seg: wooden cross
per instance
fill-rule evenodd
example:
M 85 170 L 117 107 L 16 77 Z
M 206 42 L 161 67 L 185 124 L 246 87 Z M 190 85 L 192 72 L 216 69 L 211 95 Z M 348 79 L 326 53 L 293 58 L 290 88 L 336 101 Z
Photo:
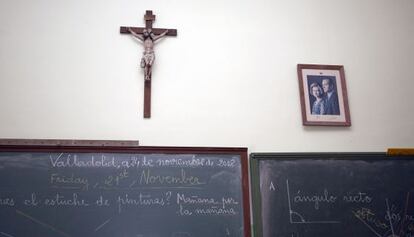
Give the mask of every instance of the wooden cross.
M 155 15 L 153 15 L 151 10 L 147 10 L 145 15 L 144 16 L 145 24 L 145 28 L 141 27 L 129 27 L 121 26 L 120 29 L 120 33 L 123 34 L 130 34 L 132 33 L 128 30 L 131 30 L 137 34 L 143 34 L 144 30 L 149 31 L 149 30 L 153 32 L 156 36 L 158 36 L 164 33 L 168 30 L 168 32 L 164 35 L 171 36 L 177 36 L 177 30 L 175 29 L 152 28 L 153 21 L 155 21 Z M 151 116 L 151 84 L 150 75 L 149 78 L 146 78 L 144 86 L 144 118 L 150 118 Z

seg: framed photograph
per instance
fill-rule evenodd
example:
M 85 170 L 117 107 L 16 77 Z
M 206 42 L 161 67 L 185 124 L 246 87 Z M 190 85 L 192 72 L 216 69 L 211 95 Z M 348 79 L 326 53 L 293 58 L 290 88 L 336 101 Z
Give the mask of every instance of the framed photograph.
M 298 64 L 297 68 L 299 83 L 300 96 L 302 115 L 303 125 L 316 126 L 351 126 L 351 122 L 350 117 L 345 79 L 344 68 L 342 65 L 326 65 L 304 64 Z

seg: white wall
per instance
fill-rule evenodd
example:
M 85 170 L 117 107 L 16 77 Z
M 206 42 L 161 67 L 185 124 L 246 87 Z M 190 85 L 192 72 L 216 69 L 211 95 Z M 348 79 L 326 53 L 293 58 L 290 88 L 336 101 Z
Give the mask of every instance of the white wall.
M 383 151 L 388 147 L 414 147 L 414 78 L 412 70 L 414 59 L 414 1 L 410 0 L 209 0 L 87 0 L 0 0 L 0 137 L 5 138 L 140 140 L 141 145 L 158 146 L 246 146 L 250 152 L 329 151 Z M 348 128 L 302 126 L 296 67 L 297 63 L 338 64 L 344 65 L 349 99 L 352 126 Z M 178 36 L 162 40 L 156 47 L 157 58 L 153 73 L 152 119 L 143 119 L 143 72 L 138 67 L 143 47 L 128 36 L 119 34 L 119 27 L 123 25 L 144 26 L 143 16 L 146 9 L 152 9 L 157 16 L 154 27 L 178 28 Z

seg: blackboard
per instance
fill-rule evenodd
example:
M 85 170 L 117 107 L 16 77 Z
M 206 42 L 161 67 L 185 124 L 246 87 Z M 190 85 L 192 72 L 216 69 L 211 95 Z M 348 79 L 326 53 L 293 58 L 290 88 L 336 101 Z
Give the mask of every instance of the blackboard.
M 194 237 L 227 236 L 250 237 L 249 194 L 248 183 L 247 148 L 183 148 L 161 147 L 68 147 L 26 146 L 1 146 L 0 151 L 0 237 L 26 237 L 30 236 L 43 237 Z
M 254 220 L 254 231 L 256 237 L 319 237 L 323 236 L 348 237 L 352 236 L 361 237 L 409 237 L 414 236 L 414 157 L 388 157 L 382 153 L 339 153 L 283 154 L 271 153 L 263 154 L 251 154 L 252 182 Z

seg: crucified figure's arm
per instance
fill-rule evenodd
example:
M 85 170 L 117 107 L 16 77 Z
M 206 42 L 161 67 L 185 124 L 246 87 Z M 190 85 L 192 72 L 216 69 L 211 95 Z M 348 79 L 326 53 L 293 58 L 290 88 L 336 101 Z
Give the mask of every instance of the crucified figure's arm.
M 168 29 L 166 30 L 161 34 L 157 36 L 156 35 L 153 39 L 154 42 L 163 37 L 168 33 Z
M 141 35 L 136 33 L 130 28 L 128 28 L 128 30 L 134 37 L 135 38 L 143 42 L 144 40 L 143 36 L 141 36 Z

